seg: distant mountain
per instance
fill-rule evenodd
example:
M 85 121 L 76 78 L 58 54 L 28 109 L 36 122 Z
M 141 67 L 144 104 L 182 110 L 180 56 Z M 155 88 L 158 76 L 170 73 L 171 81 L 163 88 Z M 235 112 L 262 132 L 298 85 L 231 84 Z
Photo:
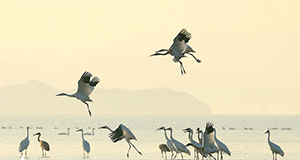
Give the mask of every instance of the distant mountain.
M 177 92 L 170 89 L 161 88 L 159 89 L 132 91 L 117 89 L 103 90 L 100 85 L 92 93 L 91 98 L 94 102 L 89 102 L 92 114 L 168 114 L 211 114 L 211 107 L 207 104 L 198 100 L 193 96 L 184 92 Z M 55 97 L 55 95 L 63 91 L 61 91 L 46 84 L 35 80 L 32 80 L 24 84 L 19 84 L 12 86 L 8 86 L 0 88 L 0 96 L 2 97 L 0 103 L 0 113 L 5 113 L 9 114 L 13 113 L 22 114 L 84 114 L 88 115 L 86 105 L 74 98 L 64 97 Z M 76 89 L 72 91 L 65 91 L 71 93 L 75 93 Z

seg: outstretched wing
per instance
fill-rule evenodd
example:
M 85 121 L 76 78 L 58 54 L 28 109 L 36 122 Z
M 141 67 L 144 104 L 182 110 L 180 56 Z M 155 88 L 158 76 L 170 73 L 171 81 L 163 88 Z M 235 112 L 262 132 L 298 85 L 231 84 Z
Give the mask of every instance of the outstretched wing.
M 93 75 L 89 72 L 85 71 L 82 75 L 78 82 L 78 88 L 77 93 L 79 93 L 89 95 L 90 93 L 90 86 L 89 88 L 90 79 L 92 76 Z
M 173 42 L 172 46 L 169 48 L 173 47 L 172 48 L 176 55 L 177 54 L 184 54 L 185 49 L 186 51 L 188 41 L 191 39 L 191 33 L 186 30 L 187 29 L 182 29 L 174 39 Z
M 99 78 L 95 76 L 92 80 L 91 82 L 90 80 L 89 87 L 90 91 L 89 93 L 90 95 L 96 86 L 100 81 L 100 79 Z
M 123 132 L 120 124 L 119 127 L 114 131 L 109 134 L 109 136 L 113 142 L 115 142 L 119 141 L 123 139 Z

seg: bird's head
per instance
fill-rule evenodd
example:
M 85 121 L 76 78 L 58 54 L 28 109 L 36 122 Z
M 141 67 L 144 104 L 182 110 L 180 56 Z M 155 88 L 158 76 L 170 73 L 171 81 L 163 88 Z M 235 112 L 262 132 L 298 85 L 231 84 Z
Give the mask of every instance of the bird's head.
M 104 125 L 106 126 L 98 127 L 98 129 L 108 129 L 108 126 Z
M 266 135 L 266 133 L 270 133 L 270 131 L 268 129 L 265 133 Z
M 36 133 L 32 135 L 34 136 L 39 135 L 40 137 L 41 133 L 39 132 Z
M 198 127 L 197 126 L 196 133 L 201 133 L 203 131 Z
M 76 130 L 76 132 L 80 131 L 83 132 L 83 129 L 80 129 Z
M 187 129 L 183 129 L 184 134 L 185 133 L 189 132 L 189 133 L 193 130 L 190 128 L 185 128 Z
M 168 128 L 164 129 L 166 130 L 168 130 L 172 131 L 172 128 L 170 127 Z
M 68 94 L 64 93 L 61 93 L 56 95 L 54 96 L 66 96 Z
M 165 130 L 165 127 L 163 126 L 159 128 L 158 127 L 157 131 L 161 130 Z

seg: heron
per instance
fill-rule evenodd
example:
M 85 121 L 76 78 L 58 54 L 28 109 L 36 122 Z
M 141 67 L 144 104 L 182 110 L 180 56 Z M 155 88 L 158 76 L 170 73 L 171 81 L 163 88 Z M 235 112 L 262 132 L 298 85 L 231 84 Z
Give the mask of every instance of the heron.
M 283 158 L 284 154 L 284 151 L 276 144 L 270 141 L 270 132 L 268 129 L 265 133 L 265 134 L 268 133 L 268 143 L 270 147 L 270 149 L 272 152 L 273 160 L 277 160 L 277 154 L 281 155 Z
M 183 57 L 186 57 L 185 54 L 189 54 L 190 55 L 199 63 L 201 62 L 201 60 L 195 57 L 191 52 L 196 52 L 187 44 L 191 37 L 191 33 L 186 30 L 187 29 L 182 29 L 178 34 L 173 40 L 173 43 L 169 49 L 160 49 L 153 54 L 149 56 L 165 55 L 169 54 L 173 56 L 173 61 L 175 62 L 179 62 L 180 64 L 181 75 L 182 74 L 186 74 L 186 72 L 183 66 L 183 63 L 179 60 Z M 166 53 L 161 53 L 161 52 L 165 52 Z
M 84 133 L 84 135 L 95 135 L 94 132 L 95 128 L 92 128 L 92 133 Z
M 135 140 L 137 141 L 136 137 L 134 135 L 125 125 L 121 124 L 120 124 L 117 129 L 114 130 L 114 131 L 107 126 L 106 125 L 98 128 L 99 129 L 108 129 L 111 133 L 109 135 L 110 139 L 115 143 L 123 139 L 125 139 L 129 146 L 129 148 L 127 154 L 127 158 L 129 158 L 129 152 L 131 148 L 132 145 L 136 151 L 141 155 L 143 154 L 139 151 L 138 150 L 130 141 L 131 140 Z
M 163 159 L 163 153 L 165 153 L 165 159 L 167 159 L 167 155 L 166 152 L 170 152 L 170 151 L 169 147 L 165 144 L 159 144 L 159 146 L 158 146 L 161 151 L 162 157 Z
M 188 137 L 190 141 L 190 143 L 192 143 L 199 148 L 202 148 L 202 145 L 194 140 L 193 139 L 193 130 L 190 128 L 185 128 L 187 129 L 183 129 L 184 134 L 185 133 L 189 133 Z M 196 148 L 194 148 L 194 158 L 195 160 L 197 156 L 198 158 L 197 153 L 198 155 Z
M 170 138 L 172 142 L 176 148 L 177 150 L 181 155 L 181 156 L 183 160 L 183 157 L 182 152 L 187 154 L 190 155 L 190 152 L 185 145 L 173 138 L 172 133 L 173 131 L 171 127 L 165 129 L 170 131 Z M 176 152 L 174 159 L 176 158 L 177 154 Z
M 72 94 L 61 93 L 56 95 L 57 96 L 63 96 L 74 97 L 76 98 L 85 104 L 86 104 L 88 111 L 88 112 L 91 117 L 91 112 L 89 108 L 89 104 L 86 102 L 92 102 L 92 101 L 89 96 L 91 96 L 90 95 L 96 86 L 100 81 L 101 80 L 97 77 L 95 76 L 90 82 L 90 79 L 92 76 L 91 72 L 85 71 L 82 75 L 78 82 L 78 88 L 76 93 Z
M 176 154 L 177 150 L 173 143 L 172 142 L 168 137 L 166 133 L 166 131 L 165 127 L 161 126 L 163 127 L 158 128 L 157 131 L 162 130 L 164 130 L 165 138 L 167 142 L 166 143 L 171 152 L 171 160 L 173 156 L 173 152 L 174 150 Z
M 82 143 L 83 153 L 83 157 L 85 157 L 85 151 L 87 153 L 87 157 L 88 157 L 90 150 L 90 145 L 84 138 L 83 129 L 80 129 L 76 130 L 76 132 L 80 132 L 78 131 L 82 132 Z
M 23 152 L 25 149 L 25 158 L 27 155 L 27 149 L 29 145 L 30 141 L 29 140 L 29 128 L 27 125 L 27 134 L 26 138 L 21 141 L 19 147 L 19 152 L 21 153 L 21 157 L 23 157 Z
M 32 136 L 34 136 L 38 135 L 38 138 L 37 139 L 42 150 L 42 157 L 45 156 L 46 158 L 46 151 L 50 151 L 50 146 L 46 141 L 42 140 L 40 140 L 41 134 L 42 133 L 38 132 L 37 133 Z
M 69 135 L 69 132 L 70 128 L 67 128 L 67 133 L 61 132 L 63 133 L 58 133 L 58 135 Z
M 230 156 L 231 156 L 231 153 L 227 146 L 222 142 L 221 141 L 217 139 L 216 134 L 216 130 L 214 127 L 214 135 L 215 141 L 217 145 L 217 146 L 220 151 L 219 151 L 221 155 L 221 159 L 223 159 L 223 154 L 222 153 L 224 152 Z M 218 155 L 219 157 L 219 152 Z

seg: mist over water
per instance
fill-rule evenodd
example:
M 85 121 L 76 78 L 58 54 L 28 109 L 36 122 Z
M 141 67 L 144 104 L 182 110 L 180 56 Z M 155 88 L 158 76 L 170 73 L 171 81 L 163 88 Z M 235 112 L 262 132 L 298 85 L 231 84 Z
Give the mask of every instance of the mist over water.
M 20 159 L 20 155 L 18 151 L 19 144 L 26 136 L 26 126 L 30 126 L 29 134 L 30 144 L 28 150 L 28 159 L 43 159 L 41 156 L 41 150 L 37 141 L 37 137 L 31 136 L 38 131 L 42 133 L 41 140 L 47 141 L 50 145 L 50 151 L 45 159 L 53 160 L 68 159 L 83 159 L 83 153 L 81 145 L 81 133 L 76 131 L 77 128 L 83 128 L 84 133 L 91 133 L 93 128 L 95 128 L 95 135 L 86 135 L 85 139 L 90 143 L 91 151 L 88 159 L 127 159 L 126 154 L 128 149 L 128 145 L 125 140 L 114 143 L 108 138 L 109 130 L 97 128 L 107 124 L 113 131 L 121 123 L 127 126 L 135 135 L 138 141 L 131 141 L 144 155 L 140 156 L 132 147 L 130 153 L 130 159 L 161 159 L 161 154 L 158 145 L 166 142 L 163 131 L 155 131 L 159 127 L 164 126 L 173 128 L 173 137 L 184 144 L 189 142 L 187 133 L 183 133 L 182 129 L 189 127 L 195 131 L 198 126 L 205 131 L 205 123 L 209 121 L 213 122 L 216 129 L 218 139 L 225 143 L 232 153 L 232 156 L 224 155 L 224 159 L 271 159 L 272 155 L 267 142 L 267 134 L 263 134 L 267 129 L 271 129 L 271 140 L 280 146 L 284 150 L 285 154 L 283 158 L 278 155 L 278 159 L 300 159 L 299 152 L 300 137 L 299 135 L 300 127 L 298 124 L 300 121 L 300 116 L 286 116 L 282 115 L 278 116 L 264 115 L 211 115 L 205 116 L 201 115 L 197 116 L 181 115 L 106 115 L 96 114 L 91 117 L 84 115 L 6 115 L 2 114 L 0 117 L 0 147 L 0 159 Z M 193 148 L 187 147 L 191 152 L 191 156 L 184 154 L 184 159 L 193 159 Z M 70 128 L 70 135 L 58 135 L 58 133 L 67 132 L 67 128 Z M 194 133 L 194 139 L 197 140 L 197 136 Z M 170 159 L 170 153 L 167 153 Z M 214 154 L 215 158 L 218 155 Z M 177 158 L 181 159 L 179 155 Z

